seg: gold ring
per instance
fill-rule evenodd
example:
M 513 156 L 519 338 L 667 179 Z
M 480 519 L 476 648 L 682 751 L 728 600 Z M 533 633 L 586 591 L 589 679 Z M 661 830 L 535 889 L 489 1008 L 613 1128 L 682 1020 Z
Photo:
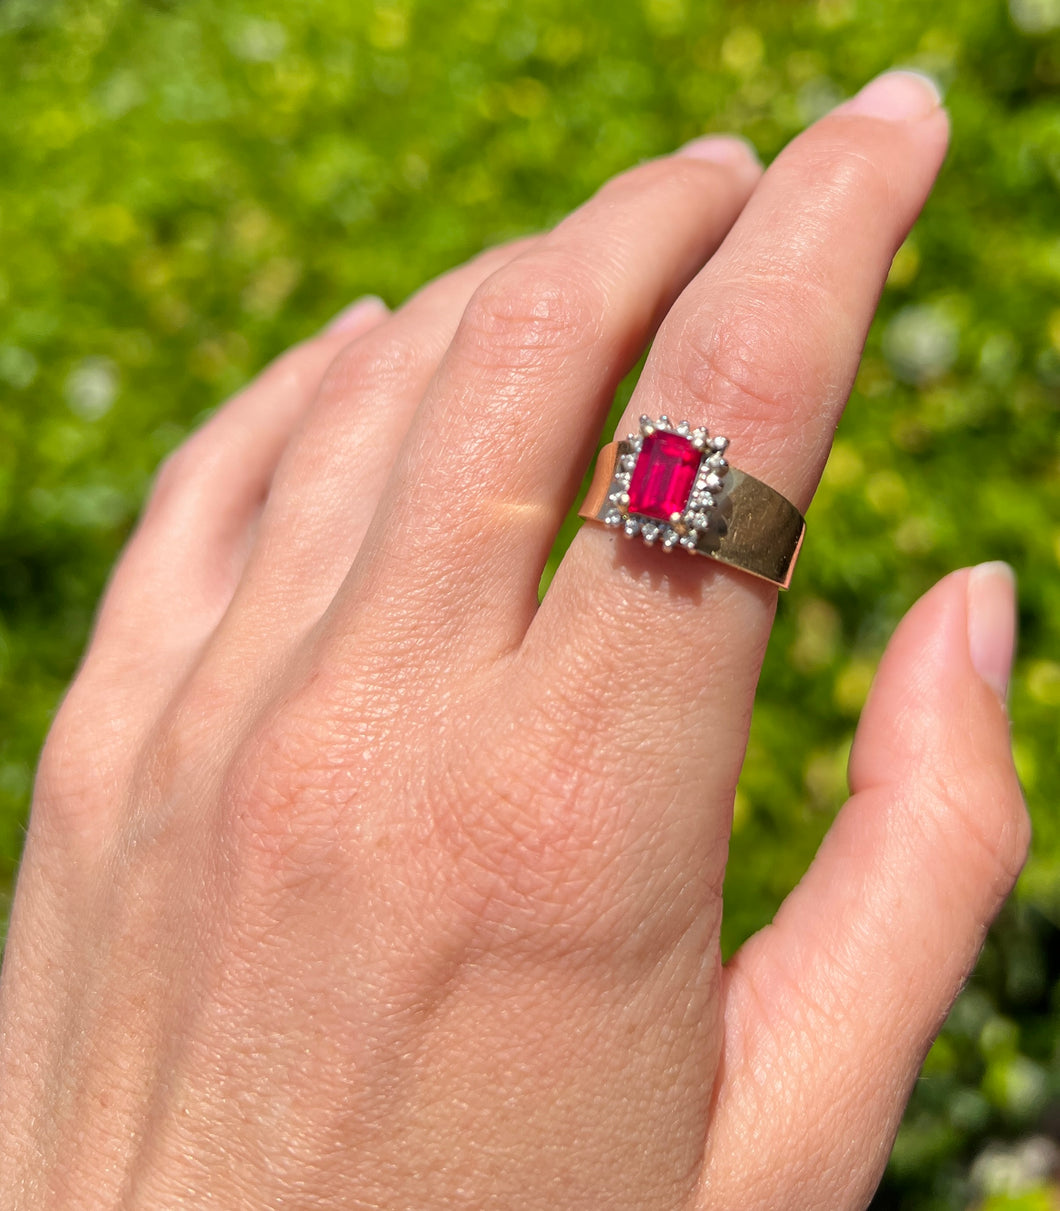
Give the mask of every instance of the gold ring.
M 706 556 L 787 589 L 806 528 L 802 515 L 784 496 L 755 478 L 730 466 L 724 456 L 729 441 L 684 421 L 673 425 L 665 415 L 655 420 L 642 415 L 638 432 L 604 447 L 599 453 L 593 480 L 578 514 L 669 552 L 679 547 L 690 553 Z

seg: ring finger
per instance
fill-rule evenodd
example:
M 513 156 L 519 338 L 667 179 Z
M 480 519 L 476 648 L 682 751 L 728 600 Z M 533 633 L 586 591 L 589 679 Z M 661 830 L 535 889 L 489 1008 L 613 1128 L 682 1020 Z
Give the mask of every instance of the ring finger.
M 105 684 L 114 746 L 127 745 L 128 728 L 148 729 L 161 704 L 198 654 L 228 607 L 243 572 L 256 517 L 267 494 L 275 467 L 295 427 L 311 404 L 326 368 L 341 350 L 384 321 L 388 313 L 383 301 L 367 297 L 346 311 L 324 331 L 284 353 L 216 413 L 172 454 L 162 469 L 136 529 L 112 575 L 83 665 L 63 704 L 58 730 L 77 718 L 82 702 L 95 703 L 99 684 Z
M 251 652 L 267 652 L 270 659 L 293 642 L 323 613 L 351 565 L 372 519 L 379 496 L 425 388 L 449 344 L 468 299 L 485 278 L 536 244 L 536 235 L 489 249 L 423 287 L 365 339 L 347 346 L 331 363 L 275 471 L 244 573 L 230 610 L 213 640 L 208 658 L 215 672 L 222 659 L 236 669 L 245 667 Z

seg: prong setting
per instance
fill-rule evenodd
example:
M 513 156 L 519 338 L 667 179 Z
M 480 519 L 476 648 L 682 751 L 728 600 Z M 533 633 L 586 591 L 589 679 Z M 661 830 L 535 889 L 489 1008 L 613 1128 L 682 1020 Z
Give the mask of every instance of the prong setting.
M 691 553 L 696 553 L 702 540 L 710 533 L 717 504 L 726 491 L 725 478 L 730 466 L 723 456 L 729 445 L 727 438 L 710 435 L 705 426 L 695 426 L 687 420 L 675 422 L 663 414 L 656 419 L 645 414 L 640 417 L 637 431 L 628 435 L 616 463 L 603 520 L 610 528 L 619 529 L 629 538 L 639 537 L 647 546 L 658 546 L 668 553 L 679 546 Z M 657 472 L 663 476 L 663 488 L 644 487 Z M 637 468 L 643 456 L 650 459 L 638 480 Z M 665 513 L 658 510 L 662 500 L 673 501 Z

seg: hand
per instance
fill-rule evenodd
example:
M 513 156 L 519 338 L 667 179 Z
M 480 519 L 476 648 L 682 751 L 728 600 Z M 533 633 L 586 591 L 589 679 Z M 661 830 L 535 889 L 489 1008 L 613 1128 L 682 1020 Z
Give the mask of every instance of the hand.
M 856 737 L 849 800 L 808 874 L 770 925 L 722 968 L 717 944 L 730 812 L 776 592 L 734 570 L 677 552 L 668 558 L 588 525 L 576 537 L 539 609 L 535 590 L 551 542 L 585 468 L 617 382 L 655 337 L 623 433 L 641 412 L 703 422 L 732 438 L 733 461 L 805 507 L 813 493 L 889 263 L 925 198 L 946 148 L 947 120 L 921 81 L 889 76 L 796 139 L 764 175 L 737 141 L 712 139 L 622 175 L 550 233 L 490 252 L 429 285 L 393 314 L 369 301 L 273 365 L 170 459 L 108 591 L 94 638 L 43 754 L 0 994 L 0 1206 L 21 1211 L 94 1208 L 679 1209 L 853 1209 L 869 1201 L 920 1062 L 1024 858 L 1028 826 L 1010 757 L 1003 691 L 1014 638 L 1011 581 L 995 566 L 952 574 L 911 610 L 887 652 Z

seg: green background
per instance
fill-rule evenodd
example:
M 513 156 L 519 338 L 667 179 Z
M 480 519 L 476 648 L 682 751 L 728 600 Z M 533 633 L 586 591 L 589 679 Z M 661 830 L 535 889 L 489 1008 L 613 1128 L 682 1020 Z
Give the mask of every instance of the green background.
M 1011 700 L 1017 758 L 1036 826 L 1033 857 L 972 981 L 927 1062 L 876 1206 L 912 1208 L 1047 1208 L 1048 1139 L 1060 1135 L 1060 834 L 1054 812 L 1060 668 L 1060 459 L 1056 440 L 1060 355 L 1060 0 L 897 0 L 696 4 L 688 0 L 519 0 L 262 1 L 0 0 L 0 392 L 0 886 L 8 888 L 17 858 L 36 756 L 56 701 L 75 666 L 106 573 L 134 519 L 156 464 L 207 412 L 275 354 L 365 291 L 396 303 L 426 279 L 488 244 L 553 222 L 614 172 L 710 129 L 745 133 L 768 161 L 803 125 L 892 63 L 924 68 L 943 83 L 955 126 L 952 150 L 926 214 L 896 260 L 832 460 L 809 518 L 810 534 L 793 591 L 784 598 L 766 666 L 738 803 L 728 897 L 727 950 L 766 919 L 803 869 L 844 793 L 845 757 L 874 666 L 891 628 L 916 596 L 952 567 L 1006 557 L 1020 574 L 1022 640 Z

